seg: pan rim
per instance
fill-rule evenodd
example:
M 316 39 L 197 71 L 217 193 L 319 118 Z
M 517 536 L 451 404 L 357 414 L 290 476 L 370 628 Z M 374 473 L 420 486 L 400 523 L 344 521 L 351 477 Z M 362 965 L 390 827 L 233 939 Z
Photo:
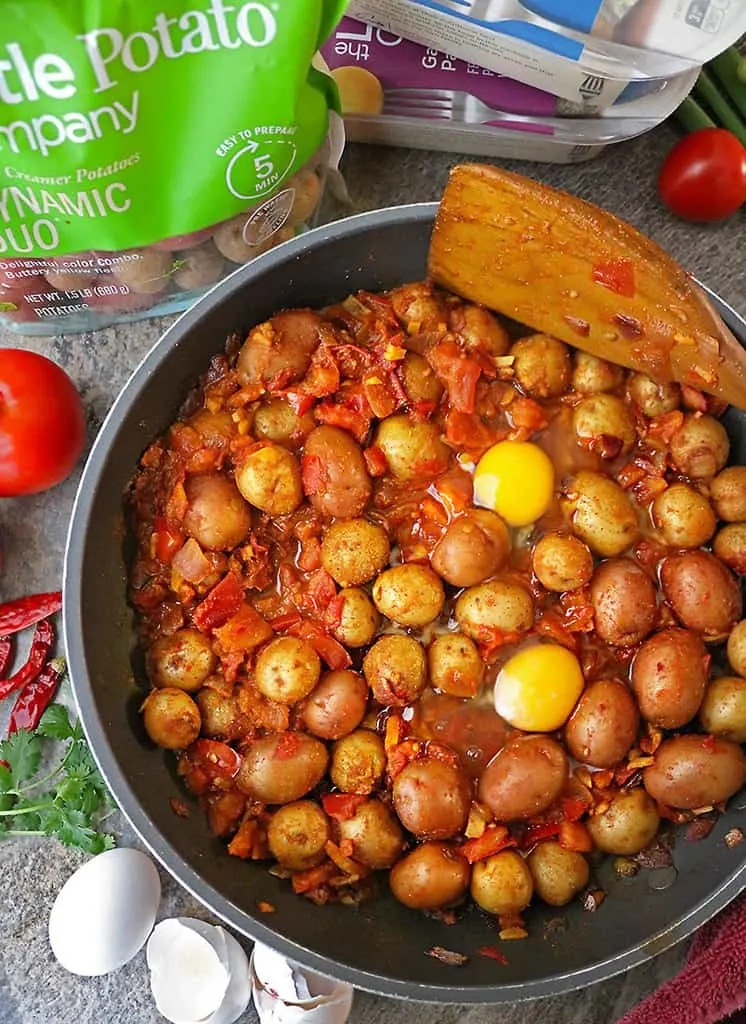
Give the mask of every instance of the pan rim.
M 110 449 L 129 416 L 132 402 L 150 376 L 170 355 L 192 328 L 228 297 L 270 268 L 287 264 L 313 246 L 354 235 L 367 227 L 434 221 L 438 203 L 414 203 L 366 212 L 312 230 L 266 253 L 220 282 L 164 332 L 138 364 L 115 399 L 96 437 L 82 473 L 69 524 L 63 570 L 63 632 L 72 689 L 83 729 L 94 757 L 119 806 L 140 840 L 169 874 L 210 911 L 247 938 L 264 943 L 313 970 L 334 977 L 374 994 L 420 1002 L 446 1002 L 461 1004 L 496 1004 L 564 994 L 622 973 L 649 960 L 683 940 L 731 902 L 746 885 L 746 860 L 709 896 L 644 943 L 629 948 L 580 970 L 561 972 L 530 981 L 480 986 L 436 985 L 401 980 L 344 965 L 276 933 L 248 911 L 237 906 L 199 875 L 163 836 L 138 801 L 112 747 L 94 696 L 83 641 L 82 568 L 91 513 Z M 708 288 L 700 284 L 717 310 L 745 344 L 746 320 Z

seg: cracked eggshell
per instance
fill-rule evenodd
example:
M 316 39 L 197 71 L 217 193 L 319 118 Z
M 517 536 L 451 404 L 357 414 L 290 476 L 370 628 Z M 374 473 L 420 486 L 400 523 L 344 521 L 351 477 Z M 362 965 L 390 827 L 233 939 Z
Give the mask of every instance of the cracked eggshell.
M 213 941 L 190 925 L 186 926 L 177 919 L 167 919 L 160 922 L 153 931 L 147 947 L 147 963 L 151 973 L 150 979 L 151 989 L 158 1011 L 173 1024 L 186 1024 L 190 1022 L 204 1022 L 214 1014 L 222 1004 L 229 986 L 229 971 L 220 956 Z M 224 955 L 227 960 L 224 937 L 216 937 L 216 941 L 222 941 Z
M 354 991 L 352 986 L 304 969 L 257 942 L 249 964 L 253 999 L 261 1024 L 345 1024 L 351 1012 Z
M 49 920 L 49 939 L 53 953 L 62 966 L 72 973 L 84 976 L 99 976 L 118 969 L 131 960 L 145 943 L 153 928 L 161 896 L 160 880 L 154 864 L 145 854 L 133 849 L 118 848 L 98 855 L 88 861 L 71 876 L 60 891 L 53 905 Z

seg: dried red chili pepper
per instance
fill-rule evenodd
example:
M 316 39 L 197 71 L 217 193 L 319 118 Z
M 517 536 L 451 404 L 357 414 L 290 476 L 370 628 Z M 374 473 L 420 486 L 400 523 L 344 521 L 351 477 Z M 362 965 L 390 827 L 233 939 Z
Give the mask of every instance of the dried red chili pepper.
M 4 676 L 6 671 L 10 664 L 13 648 L 13 644 L 11 638 L 8 636 L 2 636 L 0 639 L 0 679 Z
M 61 609 L 62 605 L 62 592 L 43 593 L 20 598 L 0 605 L 0 635 L 5 636 L 18 632 L 47 618 Z
M 12 675 L 0 681 L 0 700 L 36 679 L 44 667 L 54 642 L 54 631 L 51 624 L 47 619 L 37 623 L 28 657 L 25 663 Z
M 49 662 L 37 676 L 27 681 L 17 698 L 11 711 L 8 729 L 8 737 L 21 729 L 33 730 L 37 727 L 44 711 L 53 698 L 65 671 L 65 660 L 60 657 Z

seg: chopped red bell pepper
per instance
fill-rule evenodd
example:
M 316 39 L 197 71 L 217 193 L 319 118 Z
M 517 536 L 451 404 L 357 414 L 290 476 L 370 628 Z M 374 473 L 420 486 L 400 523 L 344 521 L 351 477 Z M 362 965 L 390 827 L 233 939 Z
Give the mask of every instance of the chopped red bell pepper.
M 369 798 L 365 795 L 361 795 L 345 793 L 329 793 L 322 797 L 322 805 L 324 810 L 327 815 L 337 821 L 343 821 L 351 819 L 356 813 L 359 806 Z
M 243 589 L 239 579 L 233 572 L 228 572 L 210 591 L 205 598 L 195 609 L 192 615 L 192 620 L 195 627 L 202 632 L 207 632 L 223 625 L 237 612 L 243 601 L 244 597 Z
M 185 541 L 185 535 L 175 527 L 169 524 L 165 517 L 158 517 L 155 521 L 154 546 L 154 553 L 157 560 L 163 564 L 169 564 L 174 556 L 181 548 Z
M 556 837 L 560 834 L 561 823 L 557 822 L 549 822 L 542 824 L 534 825 L 529 827 L 526 832 L 523 841 L 523 847 L 527 849 L 539 842 L 543 840 Z
M 614 292 L 628 298 L 633 298 L 636 294 L 634 264 L 630 259 L 618 258 L 596 264 L 592 270 L 593 281 Z
M 497 826 L 487 827 L 482 835 L 465 841 L 460 847 L 460 851 L 467 861 L 472 864 L 496 854 L 505 849 L 516 846 L 516 842 L 510 834 L 506 826 L 498 825 Z
M 546 412 L 539 403 L 532 399 L 524 396 L 517 396 L 510 404 L 507 409 L 507 415 L 514 428 L 521 430 L 527 430 L 533 433 L 543 430 L 548 424 L 548 418 Z
M 337 596 L 337 589 L 333 577 L 323 568 L 319 568 L 309 574 L 303 592 L 303 605 L 313 612 L 324 612 L 329 603 Z
M 231 779 L 237 775 L 241 767 L 242 759 L 239 753 L 227 744 L 212 739 L 198 739 L 192 743 L 187 750 L 187 754 L 193 765 L 197 767 L 213 778 Z
M 578 821 L 588 809 L 588 805 L 579 799 L 569 797 L 561 798 L 561 803 L 562 813 L 565 821 L 572 822 Z
M 330 669 L 335 670 L 345 669 L 352 664 L 352 659 L 346 649 L 336 640 L 332 637 L 321 633 L 307 638 L 313 648 Z
M 215 628 L 214 633 L 222 654 L 237 653 L 244 654 L 257 648 L 272 636 L 273 629 L 256 610 L 247 602 L 243 602 L 235 613 L 221 626 Z
M 294 610 L 275 617 L 269 621 L 275 632 L 282 632 L 289 631 L 298 627 L 303 620 L 299 612 Z
M 301 473 L 303 488 L 307 495 L 313 495 L 323 491 L 327 487 L 328 479 L 326 468 L 323 462 L 319 456 L 312 454 L 304 454 L 301 459 Z
M 378 446 L 372 445 L 365 449 L 363 453 L 367 468 L 370 475 L 375 478 L 383 476 L 387 469 L 387 462 L 386 457 L 382 449 Z
M 341 624 L 345 598 L 342 594 L 337 594 L 328 604 L 326 609 L 325 620 L 330 629 L 337 629 Z

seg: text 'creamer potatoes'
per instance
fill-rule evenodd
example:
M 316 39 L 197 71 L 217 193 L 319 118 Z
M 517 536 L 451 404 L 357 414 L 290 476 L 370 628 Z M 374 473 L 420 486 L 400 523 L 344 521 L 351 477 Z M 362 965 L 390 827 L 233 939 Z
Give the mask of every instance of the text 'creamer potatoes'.
M 319 206 L 326 169 L 338 162 L 343 140 L 335 83 L 314 63 L 314 55 L 344 13 L 345 0 L 83 0 L 0 0 L 0 324 L 27 334 L 84 331 L 119 320 L 181 310 L 229 272 L 306 227 Z

